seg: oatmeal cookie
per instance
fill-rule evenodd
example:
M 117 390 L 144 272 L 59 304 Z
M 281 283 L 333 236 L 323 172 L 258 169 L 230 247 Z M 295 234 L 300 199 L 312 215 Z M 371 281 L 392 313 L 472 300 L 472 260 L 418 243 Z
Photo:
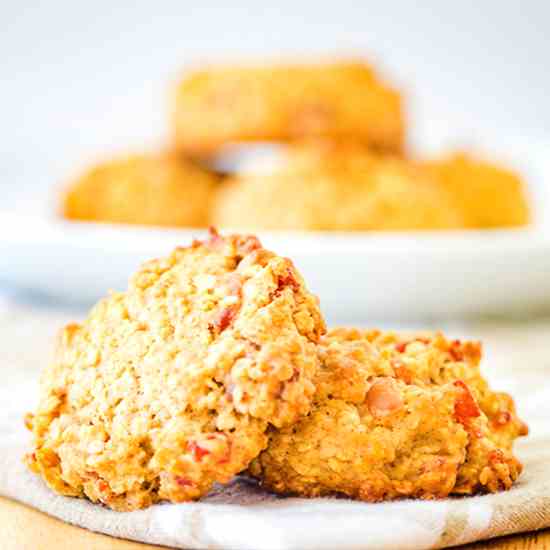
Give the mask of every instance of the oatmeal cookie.
M 81 325 L 70 325 L 62 331 L 55 358 L 42 375 L 40 400 L 36 413 L 27 419 L 34 436 L 34 451 L 26 458 L 31 470 L 41 475 L 52 489 L 64 495 L 85 497 L 118 510 L 137 510 L 160 500 L 179 502 L 198 498 L 207 493 L 214 482 L 224 483 L 247 467 L 250 461 L 267 445 L 267 426 L 285 427 L 309 412 L 314 386 L 312 380 L 319 363 L 315 345 L 324 329 L 316 298 L 309 293 L 291 261 L 264 249 L 255 237 L 234 235 L 224 238 L 213 232 L 209 240 L 176 250 L 166 258 L 146 263 L 131 279 L 127 291 L 115 293 L 98 303 Z
M 250 473 L 275 492 L 312 496 L 343 494 L 370 502 L 405 497 L 440 498 L 453 494 L 467 494 L 508 489 L 521 473 L 521 465 L 511 452 L 513 439 L 527 433 L 527 428 L 517 417 L 511 397 L 491 391 L 479 372 L 480 347 L 478 343 L 449 341 L 440 334 L 409 336 L 351 329 L 334 329 L 323 339 L 318 347 L 321 364 L 315 379 L 317 389 L 311 414 L 293 426 L 271 431 L 269 445 L 250 466 Z
M 444 158 L 424 164 L 434 175 L 437 179 L 452 195 L 455 202 L 460 208 L 465 218 L 465 227 L 476 228 L 484 228 L 522 226 L 528 224 L 530 220 L 530 213 L 525 186 L 519 175 L 510 170 L 498 165 L 476 159 L 464 153 L 457 153 Z
M 212 217 L 216 225 L 235 228 L 298 230 L 337 230 L 342 231 L 373 230 L 453 229 L 464 226 L 464 218 L 448 191 L 440 186 L 430 174 L 412 162 L 396 157 L 373 155 L 362 147 L 323 144 L 314 146 L 308 145 L 289 149 L 288 155 L 269 173 L 247 173 L 236 176 L 221 185 L 213 203 Z
M 65 218 L 76 220 L 164 226 L 187 226 L 192 227 L 207 226 L 209 209 L 217 177 L 211 173 L 193 163 L 174 154 L 132 155 L 93 167 L 68 187 L 63 197 L 62 214 Z
M 229 142 L 271 141 L 286 142 L 307 137 L 323 137 L 337 140 L 356 139 L 377 150 L 398 153 L 402 151 L 404 139 L 404 117 L 400 95 L 377 78 L 371 67 L 362 62 L 352 61 L 303 65 L 232 66 L 216 66 L 195 72 L 185 77 L 177 89 L 173 114 L 173 126 L 175 146 L 184 152 L 201 155 L 210 154 Z

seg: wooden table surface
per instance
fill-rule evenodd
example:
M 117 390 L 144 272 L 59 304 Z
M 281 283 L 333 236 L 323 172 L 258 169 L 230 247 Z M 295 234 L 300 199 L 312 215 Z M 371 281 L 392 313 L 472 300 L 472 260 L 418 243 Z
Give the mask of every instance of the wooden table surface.
M 91 532 L 81 528 L 70 525 L 15 502 L 0 497 L 0 533 L 1 549 L 6 550 L 73 550 L 77 549 L 96 550 L 162 550 L 161 547 L 142 544 L 109 537 Z M 539 549 L 550 550 L 550 530 L 540 532 L 507 537 L 461 547 L 461 549 L 482 550 L 524 550 Z

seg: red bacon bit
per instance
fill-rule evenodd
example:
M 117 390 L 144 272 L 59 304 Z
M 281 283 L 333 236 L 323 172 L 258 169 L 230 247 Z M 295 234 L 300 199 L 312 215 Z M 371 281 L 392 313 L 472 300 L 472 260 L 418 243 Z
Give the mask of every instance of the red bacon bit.
M 395 344 L 395 348 L 397 352 L 402 353 L 404 353 L 409 342 L 399 342 Z
M 98 487 L 99 491 L 104 492 L 106 492 L 108 489 L 108 485 L 104 480 L 100 480 L 98 483 Z
M 493 425 L 496 427 L 501 427 L 507 424 L 511 421 L 512 417 L 511 413 L 507 411 L 500 411 L 496 416 L 493 421 Z
M 479 408 L 469 388 L 465 382 L 461 380 L 457 380 L 453 384 L 461 390 L 459 395 L 455 403 L 454 411 L 456 420 L 467 427 L 471 418 L 479 417 L 481 413 Z
M 210 454 L 210 451 L 202 447 L 194 441 L 190 441 L 187 445 L 188 450 L 193 454 L 193 458 L 196 462 L 200 462 L 204 456 Z
M 451 344 L 449 350 L 449 352 L 452 358 L 456 361 L 462 361 L 464 358 L 464 354 L 462 350 L 462 345 L 460 340 L 454 340 Z
M 175 476 L 175 480 L 178 486 L 183 487 L 191 487 L 196 486 L 194 482 L 188 478 L 180 476 Z
M 278 285 L 277 292 L 281 291 L 285 288 L 290 286 L 295 293 L 300 290 L 300 286 L 293 273 L 289 267 L 285 274 L 278 277 Z
M 392 364 L 395 376 L 407 384 L 411 384 L 413 380 L 413 374 L 401 361 L 397 360 L 392 362 Z
M 209 325 L 209 329 L 221 333 L 227 328 L 228 328 L 235 318 L 240 308 L 240 303 L 235 303 L 216 312 L 213 316 L 212 322 Z M 242 279 L 238 274 L 234 273 L 227 278 L 226 283 L 226 289 L 229 296 L 240 298 L 242 289 Z
M 225 308 L 218 312 L 214 317 L 213 321 L 210 325 L 210 328 L 220 333 L 227 329 L 233 321 L 236 316 L 240 306 L 234 305 Z
M 300 285 L 291 267 L 287 267 L 286 272 L 283 274 L 278 276 L 277 281 L 277 288 L 273 291 L 271 296 L 272 298 L 280 296 L 284 289 L 290 287 L 292 291 L 296 293 L 300 290 Z

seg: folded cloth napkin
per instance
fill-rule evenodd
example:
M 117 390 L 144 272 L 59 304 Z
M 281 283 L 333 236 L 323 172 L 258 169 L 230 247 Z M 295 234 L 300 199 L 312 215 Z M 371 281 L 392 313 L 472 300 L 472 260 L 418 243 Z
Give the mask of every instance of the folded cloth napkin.
M 178 548 L 263 550 L 404 549 L 440 548 L 513 533 L 550 527 L 550 430 L 547 419 L 550 413 L 550 320 L 504 326 L 473 325 L 449 329 L 453 335 L 486 339 L 489 345 L 489 360 L 484 362 L 484 370 L 496 387 L 513 393 L 518 403 L 520 414 L 530 424 L 531 434 L 516 447 L 525 468 L 519 482 L 512 490 L 500 494 L 433 501 L 404 500 L 390 503 L 370 504 L 341 499 L 317 499 L 279 498 L 269 494 L 250 481 L 239 478 L 226 487 L 219 487 L 204 500 L 196 503 L 155 505 L 146 510 L 129 513 L 118 513 L 80 499 L 62 497 L 50 491 L 40 479 L 26 470 L 21 458 L 29 448 L 30 436 L 23 427 L 23 414 L 36 404 L 38 369 L 47 358 L 53 333 L 65 318 L 48 312 L 5 308 L 0 313 L 0 332 L 2 343 L 0 366 L 3 371 L 0 401 L 3 411 L 0 417 L 0 495 L 17 500 L 70 523 L 113 536 Z

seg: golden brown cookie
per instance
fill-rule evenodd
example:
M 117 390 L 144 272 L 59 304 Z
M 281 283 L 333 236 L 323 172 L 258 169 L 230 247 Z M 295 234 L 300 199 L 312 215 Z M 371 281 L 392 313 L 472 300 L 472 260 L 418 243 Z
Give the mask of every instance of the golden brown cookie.
M 145 225 L 204 227 L 208 225 L 209 208 L 217 177 L 190 161 L 173 154 L 144 154 L 126 157 L 95 166 L 70 185 L 63 197 L 62 213 L 67 219 Z
M 400 95 L 379 80 L 370 66 L 362 62 L 340 62 L 303 65 L 229 66 L 216 66 L 191 73 L 179 84 L 176 95 L 173 116 L 174 140 L 177 148 L 187 153 L 203 155 L 212 153 L 228 142 L 275 141 L 285 142 L 310 137 L 323 137 L 335 140 L 356 139 L 377 150 L 398 153 L 402 151 L 404 139 L 404 119 Z
M 269 425 L 285 427 L 308 413 L 314 389 L 312 381 L 319 363 L 315 344 L 324 329 L 316 298 L 309 293 L 291 261 L 264 249 L 255 237 L 234 235 L 224 238 L 214 232 L 206 242 L 195 242 L 191 247 L 176 249 L 169 257 L 147 263 L 132 277 L 127 291 L 113 294 L 97 304 L 83 324 L 66 326 L 59 341 L 55 358 L 42 375 L 40 400 L 36 413 L 28 418 L 34 437 L 34 449 L 27 459 L 31 469 L 42 476 L 51 488 L 64 495 L 85 497 L 118 510 L 135 510 L 161 500 L 176 502 L 196 499 L 207 493 L 214 482 L 224 483 L 245 468 L 267 443 L 266 431 Z
M 335 329 L 323 338 L 318 348 L 321 364 L 315 379 L 316 391 L 314 406 L 310 415 L 292 426 L 271 430 L 269 447 L 251 464 L 250 471 L 266 487 L 276 492 L 312 496 L 343 494 L 370 502 L 405 497 L 441 498 L 454 493 L 469 494 L 510 488 L 521 472 L 521 465 L 511 452 L 513 440 L 527 433 L 527 427 L 517 418 L 511 397 L 491 391 L 479 373 L 480 345 L 472 342 L 447 341 L 440 333 L 409 336 L 351 329 Z
M 248 173 L 239 175 L 222 184 L 214 200 L 212 216 L 214 223 L 222 227 L 241 228 L 295 230 L 337 230 L 342 231 L 379 230 L 452 229 L 464 226 L 464 220 L 450 193 L 438 183 L 432 175 L 412 162 L 395 157 L 373 155 L 360 146 L 321 145 L 290 148 L 288 154 L 278 166 L 268 173 Z
M 501 166 L 476 159 L 464 153 L 456 153 L 445 158 L 426 163 L 426 167 L 433 173 L 438 180 L 452 195 L 455 202 L 460 208 L 465 218 L 466 227 L 473 228 L 489 228 L 515 226 L 522 226 L 528 224 L 530 220 L 530 215 L 525 186 L 518 174 Z

